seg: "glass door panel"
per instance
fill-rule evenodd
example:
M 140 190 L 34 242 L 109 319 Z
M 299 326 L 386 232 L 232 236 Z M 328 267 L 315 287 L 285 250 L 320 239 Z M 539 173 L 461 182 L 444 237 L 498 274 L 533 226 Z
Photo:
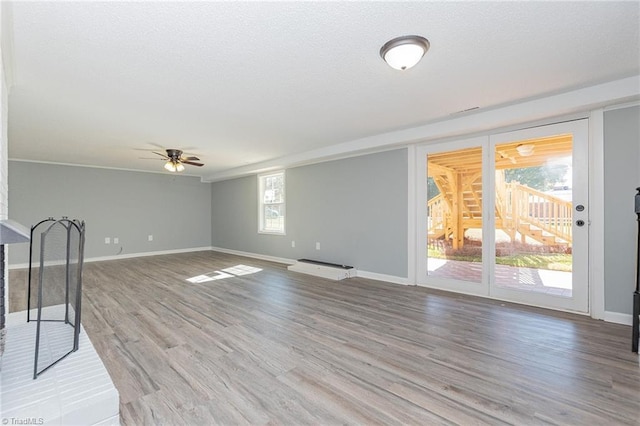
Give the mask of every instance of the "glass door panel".
M 433 153 L 427 155 L 427 229 L 428 236 L 427 267 L 429 276 L 481 283 L 482 276 L 482 147 L 474 147 L 453 151 Z
M 572 297 L 572 161 L 573 139 L 571 134 L 562 134 L 550 137 L 499 144 L 495 145 L 495 205 L 496 221 L 495 244 L 495 282 L 497 286 L 566 297 Z
M 483 197 L 486 175 L 482 170 L 488 160 L 488 137 L 483 137 L 421 147 L 417 152 L 419 160 L 417 168 L 421 181 L 419 185 L 418 230 L 421 236 L 418 251 L 418 284 L 443 289 L 481 295 L 488 293 L 488 269 L 486 258 L 488 251 L 485 243 L 484 220 L 488 206 Z
M 493 274 L 490 287 L 492 295 L 534 305 L 587 312 L 588 308 L 588 281 L 587 248 L 588 243 L 587 196 L 587 122 L 583 120 L 512 132 L 492 137 L 492 148 L 494 159 L 494 212 L 495 218 Z

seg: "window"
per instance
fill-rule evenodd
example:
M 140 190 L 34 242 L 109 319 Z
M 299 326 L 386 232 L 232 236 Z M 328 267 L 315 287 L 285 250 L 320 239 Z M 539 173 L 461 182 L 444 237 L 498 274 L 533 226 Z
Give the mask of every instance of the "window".
M 258 176 L 258 197 L 259 213 L 258 211 L 259 223 L 258 232 L 263 233 L 280 234 L 285 235 L 285 175 L 284 171 L 278 171 Z

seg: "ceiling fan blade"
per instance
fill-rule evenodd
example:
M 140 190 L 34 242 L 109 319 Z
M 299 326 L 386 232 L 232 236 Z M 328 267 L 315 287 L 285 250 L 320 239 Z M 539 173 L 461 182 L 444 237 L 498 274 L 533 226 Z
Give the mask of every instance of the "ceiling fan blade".
M 197 161 L 201 160 L 197 157 L 193 156 L 190 156 L 186 157 L 181 157 L 181 160 L 192 161 Z
M 166 161 L 166 159 L 164 159 L 153 157 L 154 158 L 148 157 L 138 157 L 138 159 L 151 160 L 153 160 L 158 161 L 158 160 L 162 161 Z
M 162 157 L 165 159 L 170 159 L 170 157 L 169 157 L 165 154 L 164 154 L 157 152 L 153 151 L 151 152 Z
M 157 143 L 146 141 L 147 144 L 156 147 L 153 149 L 159 149 L 163 151 L 166 149 L 161 145 Z
M 195 166 L 200 167 L 204 165 L 203 163 L 199 163 L 188 161 L 180 161 L 184 164 L 192 165 Z

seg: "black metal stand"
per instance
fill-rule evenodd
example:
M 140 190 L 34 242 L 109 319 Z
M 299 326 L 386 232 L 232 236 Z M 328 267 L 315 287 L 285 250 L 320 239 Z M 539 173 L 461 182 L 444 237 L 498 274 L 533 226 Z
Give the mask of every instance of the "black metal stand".
M 635 196 L 635 211 L 637 215 L 638 227 L 638 243 L 637 250 L 636 273 L 636 285 L 633 297 L 633 310 L 632 333 L 632 352 L 638 353 L 639 340 L 640 334 L 640 187 L 639 187 Z
M 43 223 L 56 220 L 52 217 L 46 219 L 39 222 L 35 225 L 31 226 L 30 235 L 30 241 L 31 241 L 29 253 L 29 261 L 27 295 L 27 322 L 31 322 L 31 310 L 32 288 L 32 274 L 34 254 L 33 252 L 34 246 L 34 231 Z
M 37 301 L 36 338 L 33 377 L 34 381 L 41 374 L 78 349 L 79 343 L 81 312 L 82 274 L 85 232 L 85 223 L 78 220 L 71 220 L 64 216 L 59 221 L 52 218 L 41 221 L 31 229 L 31 240 L 29 272 L 28 303 L 28 313 L 31 307 L 31 299 L 33 295 L 31 291 L 32 277 L 31 271 L 34 266 L 33 253 L 34 232 L 40 225 L 45 224 L 45 230 L 40 232 Z M 43 309 L 54 308 L 60 303 L 56 298 L 52 304 L 50 300 L 44 300 L 43 288 L 53 282 L 48 277 L 45 281 L 45 270 L 52 268 L 58 268 L 62 265 L 56 265 L 54 261 L 47 265 L 47 252 L 55 248 L 64 250 L 64 290 L 64 317 L 60 318 L 58 311 L 53 314 L 58 319 L 43 319 Z M 57 323 L 70 325 L 73 330 L 73 342 L 68 352 L 60 351 L 64 344 L 56 343 L 57 351 L 53 353 L 45 353 L 44 358 L 40 359 L 41 334 L 46 334 L 42 327 L 42 323 Z M 54 245 L 46 245 L 48 235 L 53 235 Z M 46 364 L 43 369 L 40 363 Z M 31 320 L 28 314 L 27 321 Z M 47 273 L 47 277 L 52 275 Z

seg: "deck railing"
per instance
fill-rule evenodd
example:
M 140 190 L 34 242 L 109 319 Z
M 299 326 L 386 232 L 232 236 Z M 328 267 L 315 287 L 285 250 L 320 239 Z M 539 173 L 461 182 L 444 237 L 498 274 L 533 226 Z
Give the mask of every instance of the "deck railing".
M 506 212 L 514 224 L 515 229 L 518 229 L 519 225 L 523 223 L 529 224 L 571 243 L 572 237 L 572 202 L 541 192 L 517 182 L 511 182 L 506 184 L 507 203 Z
M 572 202 L 541 192 L 517 182 L 506 183 L 497 179 L 496 204 L 496 227 L 501 228 L 513 238 L 521 225 L 531 225 L 569 243 L 572 241 Z M 451 212 L 448 204 L 442 193 L 428 201 L 428 233 L 431 238 L 438 238 L 446 234 L 451 217 Z
M 442 193 L 428 201 L 428 206 L 427 210 L 428 214 L 428 233 L 431 238 L 438 238 L 446 233 L 447 226 L 447 217 L 450 216 L 450 210 Z

